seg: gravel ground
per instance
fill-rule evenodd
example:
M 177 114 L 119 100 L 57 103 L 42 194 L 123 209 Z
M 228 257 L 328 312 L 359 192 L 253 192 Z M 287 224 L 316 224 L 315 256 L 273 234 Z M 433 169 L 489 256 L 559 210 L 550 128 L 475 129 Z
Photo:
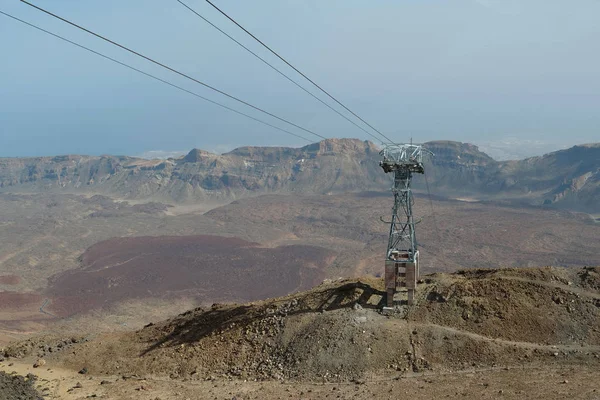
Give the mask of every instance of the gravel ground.
M 35 376 L 30 374 L 25 377 L 18 375 L 11 375 L 0 371 L 0 400 L 39 400 L 43 397 L 35 390 L 33 386 L 35 382 Z

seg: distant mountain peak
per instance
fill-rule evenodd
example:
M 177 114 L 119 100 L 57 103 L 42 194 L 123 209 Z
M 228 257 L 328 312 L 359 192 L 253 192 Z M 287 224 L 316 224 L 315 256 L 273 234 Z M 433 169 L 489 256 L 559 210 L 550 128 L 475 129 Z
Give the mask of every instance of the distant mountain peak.
M 379 167 L 379 147 L 371 141 L 344 138 L 324 140 L 298 148 L 286 147 L 242 147 L 221 155 L 195 148 L 185 156 L 174 161 L 149 160 L 108 156 L 103 157 L 67 156 L 32 158 L 0 159 L 0 191 L 45 191 L 86 193 L 100 193 L 130 199 L 146 199 L 182 203 L 209 201 L 225 202 L 244 197 L 267 193 L 330 193 L 351 191 L 382 190 L 389 188 L 389 177 Z M 423 144 L 436 155 L 426 158 L 426 173 L 429 184 L 435 194 L 453 197 L 469 196 L 481 199 L 517 199 L 538 205 L 542 204 L 590 212 L 600 212 L 600 143 L 581 145 L 525 160 L 496 161 L 473 144 L 450 141 L 432 141 Z M 415 189 L 422 189 L 427 185 L 423 177 L 415 177 Z
M 379 148 L 373 143 L 367 140 L 363 141 L 363 140 L 347 138 L 334 138 L 332 139 L 326 139 L 319 142 L 304 146 L 301 150 L 311 153 L 317 154 L 332 153 L 350 153 L 365 152 L 369 153 L 374 152 L 378 152 Z
M 183 158 L 184 162 L 193 163 L 201 162 L 207 158 L 215 158 L 217 155 L 204 150 L 198 149 L 193 149 Z
M 484 152 L 480 151 L 478 146 L 468 143 L 443 140 L 445 141 L 431 141 L 424 144 L 426 148 L 434 153 L 436 159 L 458 159 L 483 164 L 496 164 L 495 160 Z
M 600 148 L 600 142 L 596 143 L 590 143 L 579 145 L 578 145 L 579 147 L 594 148 Z

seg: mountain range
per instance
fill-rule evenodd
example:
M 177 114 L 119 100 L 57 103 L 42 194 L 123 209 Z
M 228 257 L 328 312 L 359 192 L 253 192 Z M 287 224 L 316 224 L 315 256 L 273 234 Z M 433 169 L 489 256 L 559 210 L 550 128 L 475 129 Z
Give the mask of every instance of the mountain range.
M 355 139 L 328 139 L 299 148 L 281 147 L 242 147 L 221 155 L 195 149 L 182 157 L 163 160 L 151 160 L 126 156 L 93 156 L 71 155 L 29 158 L 0 158 L 0 192 L 52 192 L 102 194 L 121 199 L 153 201 L 181 204 L 200 202 L 226 203 L 241 198 L 271 193 L 326 194 L 351 191 L 384 190 L 391 186 L 391 176 L 385 174 L 379 166 L 379 147 L 372 142 Z M 430 190 L 434 195 L 482 200 L 499 200 L 535 205 L 544 205 L 592 213 L 600 213 L 600 143 L 582 145 L 523 160 L 496 161 L 472 144 L 450 141 L 432 141 L 424 144 L 434 155 L 425 159 L 425 176 L 416 175 L 414 183 L 416 190 Z

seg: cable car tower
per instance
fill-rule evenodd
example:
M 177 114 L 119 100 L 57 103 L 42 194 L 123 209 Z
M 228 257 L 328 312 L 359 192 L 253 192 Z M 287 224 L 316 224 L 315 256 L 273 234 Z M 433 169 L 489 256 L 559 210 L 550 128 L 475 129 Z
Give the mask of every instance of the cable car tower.
M 390 308 L 394 307 L 394 298 L 400 278 L 404 278 L 404 282 L 408 292 L 408 305 L 414 304 L 414 295 L 419 274 L 419 253 L 415 233 L 415 224 L 412 209 L 414 202 L 411 189 L 411 182 L 413 173 L 424 174 L 423 157 L 423 152 L 427 150 L 421 145 L 415 145 L 411 144 L 388 144 L 379 154 L 384 157 L 380 164 L 385 173 L 394 173 L 394 183 L 392 189 L 394 197 L 394 203 L 390 225 L 389 237 L 385 261 L 385 283 L 387 295 L 386 306 Z

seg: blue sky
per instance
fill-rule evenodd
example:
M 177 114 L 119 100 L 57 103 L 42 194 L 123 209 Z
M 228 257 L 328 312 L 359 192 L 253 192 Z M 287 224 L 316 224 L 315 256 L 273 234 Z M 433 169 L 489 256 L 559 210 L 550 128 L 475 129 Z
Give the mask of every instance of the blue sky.
M 600 22 L 600 2 L 596 0 L 451 0 L 362 0 L 214 0 L 223 9 L 382 132 L 399 141 L 445 139 L 473 142 L 494 153 L 494 148 L 532 154 L 579 143 L 600 141 Z M 231 113 L 100 58 L 0 15 L 0 156 L 30 156 L 72 153 L 136 155 L 151 151 L 185 151 L 195 147 L 221 152 L 242 145 L 304 145 L 303 141 Z M 285 80 L 173 0 L 73 0 L 39 1 L 34 3 L 144 53 L 201 80 L 328 137 L 357 137 L 366 140 L 368 136 Z M 0 9 L 205 96 L 261 118 L 267 118 L 232 101 L 55 20 L 15 0 L 1 0 Z M 189 5 L 307 87 L 312 88 L 203 1 L 187 0 Z

